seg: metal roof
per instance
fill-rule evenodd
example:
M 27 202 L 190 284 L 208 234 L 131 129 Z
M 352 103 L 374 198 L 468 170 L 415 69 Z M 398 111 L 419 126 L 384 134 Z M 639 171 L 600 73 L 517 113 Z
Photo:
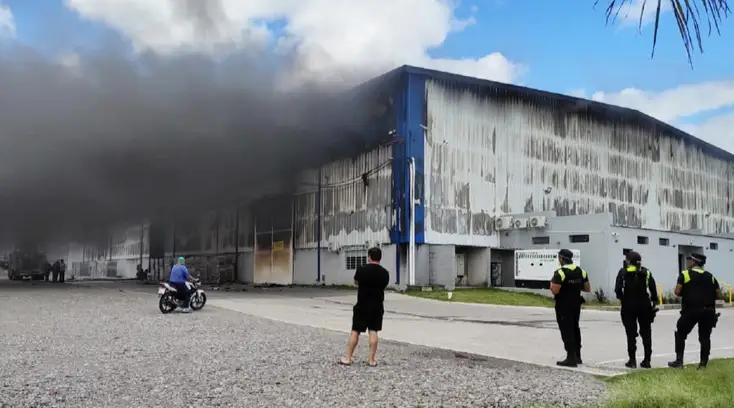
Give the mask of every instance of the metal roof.
M 467 87 L 488 90 L 500 90 L 523 97 L 541 98 L 566 105 L 570 112 L 575 111 L 582 111 L 616 120 L 628 121 L 643 126 L 648 126 L 657 131 L 679 138 L 687 143 L 696 145 L 704 152 L 720 159 L 734 163 L 734 154 L 714 145 L 693 136 L 673 126 L 652 117 L 637 110 L 571 96 L 509 84 L 412 66 L 405 65 L 380 76 L 365 84 L 384 81 L 389 78 L 394 78 L 395 74 L 423 76 L 432 79 L 448 82 L 460 87 Z

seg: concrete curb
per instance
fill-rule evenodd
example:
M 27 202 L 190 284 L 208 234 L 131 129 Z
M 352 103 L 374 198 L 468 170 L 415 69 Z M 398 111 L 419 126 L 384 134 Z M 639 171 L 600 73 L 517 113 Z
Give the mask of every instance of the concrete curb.
M 584 305 L 583 309 L 593 310 L 614 311 L 620 311 L 622 307 L 618 305 L 600 306 L 588 306 Z M 659 310 L 681 310 L 681 304 L 664 304 L 662 305 L 657 305 Z M 724 308 L 734 308 L 734 304 L 723 303 L 719 302 L 716 307 L 717 309 Z

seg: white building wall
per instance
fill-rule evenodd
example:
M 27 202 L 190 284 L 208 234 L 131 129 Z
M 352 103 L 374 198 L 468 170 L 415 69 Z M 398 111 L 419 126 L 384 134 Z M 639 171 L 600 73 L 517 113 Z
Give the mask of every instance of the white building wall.
M 354 285 L 354 279 L 355 269 L 347 266 L 347 256 L 356 255 L 360 250 L 366 257 L 366 248 L 355 249 L 336 252 L 322 251 L 321 258 L 321 282 L 317 282 L 317 249 L 306 249 L 296 250 L 294 261 L 295 265 L 294 284 L 301 285 L 312 285 L 316 284 L 331 285 Z M 396 260 L 396 245 L 385 245 L 381 247 L 383 256 L 381 263 L 391 274 L 390 287 L 397 287 Z M 401 270 L 405 271 L 406 266 L 403 258 Z
M 394 213 L 392 209 L 392 192 L 391 147 L 380 147 L 362 154 L 356 158 L 340 160 L 323 166 L 321 170 L 321 247 L 326 249 L 330 245 L 334 248 L 380 243 L 390 244 L 389 231 L 394 222 Z M 319 170 L 315 169 L 303 173 L 300 190 L 296 196 L 295 235 L 295 249 L 317 248 L 317 211 L 319 175 Z
M 584 113 L 564 114 L 554 101 L 504 95 L 498 90 L 487 90 L 484 96 L 469 90 L 458 90 L 438 81 L 428 81 L 426 87 L 427 109 L 427 127 L 425 145 L 426 243 L 441 244 L 495 246 L 500 243 L 492 221 L 493 216 L 511 213 L 554 211 L 559 215 L 579 215 L 604 212 L 612 212 L 614 225 L 664 230 L 682 230 L 699 229 L 706 233 L 722 233 L 734 231 L 734 206 L 730 205 L 734 192 L 734 164 L 705 154 L 700 147 L 686 143 L 679 138 L 628 123 L 602 122 Z
M 622 266 L 625 248 L 641 254 L 644 266 L 650 269 L 658 284 L 662 284 L 664 294 L 673 291 L 679 271 L 679 253 L 690 254 L 690 246 L 700 248 L 694 252 L 705 254 L 708 258 L 706 269 L 713 273 L 720 281 L 734 285 L 734 272 L 727 266 L 734 263 L 734 239 L 693 234 L 650 230 L 610 225 L 613 218 L 611 214 L 593 214 L 582 216 L 550 217 L 547 229 L 534 229 L 512 230 L 502 233 L 501 247 L 509 249 L 578 249 L 581 253 L 581 266 L 588 271 L 593 289 L 602 288 L 610 298 L 614 297 L 613 290 L 617 273 Z M 580 243 L 571 242 L 571 235 L 589 235 L 588 242 Z M 532 238 L 547 238 L 547 244 L 536 244 Z M 504 284 L 514 285 L 513 281 Z
M 661 284 L 665 293 L 670 292 L 674 289 L 679 272 L 679 252 L 688 253 L 688 247 L 699 247 L 693 252 L 702 253 L 707 256 L 707 262 L 705 268 L 715 275 L 720 281 L 730 284 L 734 284 L 734 271 L 731 267 L 734 262 L 734 239 L 730 239 L 690 234 L 674 233 L 618 227 L 614 227 L 611 231 L 617 234 L 611 241 L 610 254 L 616 254 L 617 260 L 621 263 L 622 253 L 625 248 L 631 249 L 641 254 L 645 266 L 651 270 L 657 283 Z M 638 244 L 638 237 L 643 237 L 647 239 L 647 244 Z M 661 238 L 668 241 L 661 242 Z
M 609 296 L 613 296 L 611 291 L 618 270 L 622 261 L 622 255 L 616 256 L 609 251 L 610 232 L 612 219 L 612 215 L 608 213 L 593 214 L 582 216 L 551 217 L 547 213 L 543 215 L 549 216 L 547 229 L 529 229 L 513 230 L 502 232 L 500 249 L 578 249 L 581 254 L 580 266 L 587 270 L 592 287 L 597 288 L 601 287 Z M 588 242 L 572 242 L 571 236 L 588 235 Z M 547 243 L 536 243 L 532 238 L 547 238 Z M 502 283 L 507 286 L 514 286 L 514 279 Z

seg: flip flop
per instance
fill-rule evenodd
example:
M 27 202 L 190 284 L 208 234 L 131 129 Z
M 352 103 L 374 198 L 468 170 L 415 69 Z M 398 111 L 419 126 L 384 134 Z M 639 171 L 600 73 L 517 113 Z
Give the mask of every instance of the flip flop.
M 377 367 L 378 365 L 378 363 L 376 362 L 368 362 L 366 363 L 368 367 Z
M 346 366 L 351 366 L 353 362 L 354 361 L 345 361 L 344 359 L 340 359 L 338 362 L 339 365 Z

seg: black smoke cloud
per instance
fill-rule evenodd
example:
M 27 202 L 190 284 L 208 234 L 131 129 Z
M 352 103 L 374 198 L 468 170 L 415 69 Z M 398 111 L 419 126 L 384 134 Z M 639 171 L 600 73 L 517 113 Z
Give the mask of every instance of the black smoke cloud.
M 105 42 L 104 51 L 80 51 L 77 66 L 70 68 L 30 48 L 17 45 L 0 47 L 0 229 L 3 240 L 73 238 L 96 234 L 122 222 L 136 221 L 143 217 L 184 216 L 258 194 L 273 185 L 293 182 L 296 171 L 324 162 L 332 156 L 362 145 L 370 120 L 366 102 L 342 86 L 301 88 L 297 91 L 279 92 L 276 81 L 299 64 L 296 55 L 275 58 L 269 53 L 249 50 L 217 54 L 217 59 L 195 54 L 168 56 L 146 53 L 132 55 L 127 44 L 119 40 Z M 183 2 L 181 12 L 196 22 L 203 35 L 215 28 L 221 12 L 214 2 Z

